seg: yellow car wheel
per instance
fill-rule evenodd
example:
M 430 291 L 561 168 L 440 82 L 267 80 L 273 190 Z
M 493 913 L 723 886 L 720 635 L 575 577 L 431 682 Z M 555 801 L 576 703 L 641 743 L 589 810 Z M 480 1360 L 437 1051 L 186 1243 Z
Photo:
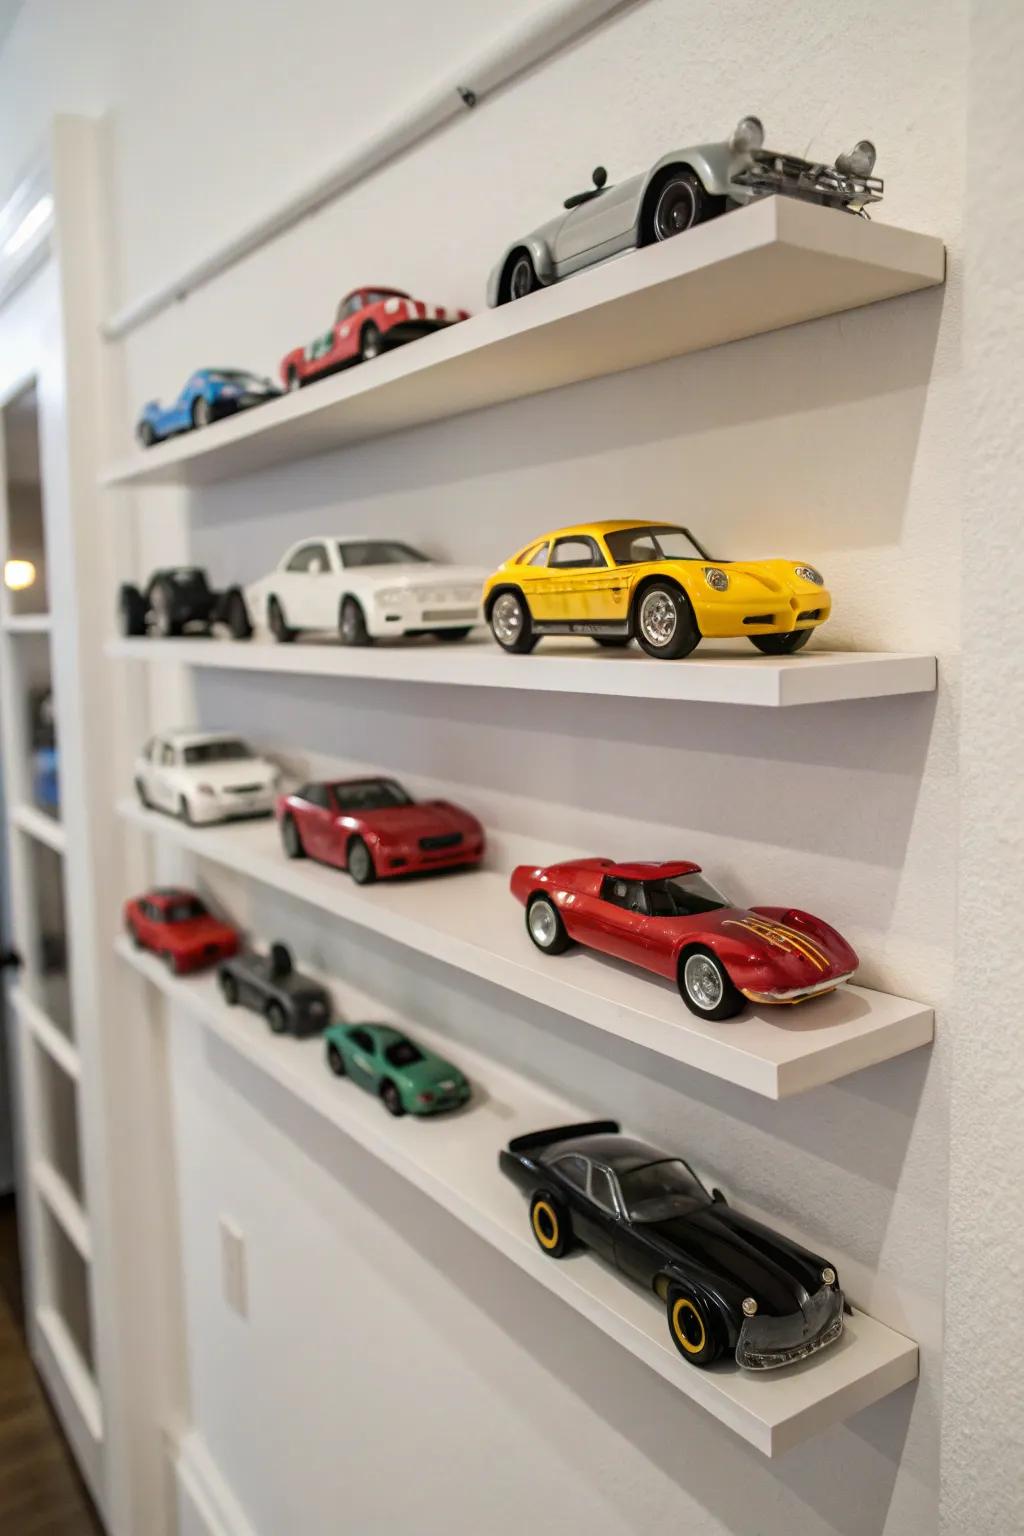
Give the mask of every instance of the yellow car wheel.
M 721 1348 L 713 1321 L 704 1303 L 678 1285 L 670 1285 L 666 1305 L 669 1330 L 677 1350 L 689 1363 L 702 1368 L 709 1366 L 719 1355 Z
M 516 654 L 524 654 L 533 650 L 538 638 L 533 632 L 530 610 L 523 594 L 517 588 L 504 588 L 492 597 L 488 610 L 488 619 L 493 637 L 504 650 Z
M 680 659 L 690 654 L 700 642 L 701 635 L 687 595 L 671 580 L 654 580 L 641 587 L 634 601 L 632 627 L 638 642 L 647 653 L 660 659 Z
M 563 1203 L 555 1197 L 539 1191 L 532 1198 L 530 1211 L 532 1228 L 535 1239 L 544 1253 L 553 1258 L 561 1258 L 568 1252 L 572 1244 L 572 1232 L 569 1214 Z

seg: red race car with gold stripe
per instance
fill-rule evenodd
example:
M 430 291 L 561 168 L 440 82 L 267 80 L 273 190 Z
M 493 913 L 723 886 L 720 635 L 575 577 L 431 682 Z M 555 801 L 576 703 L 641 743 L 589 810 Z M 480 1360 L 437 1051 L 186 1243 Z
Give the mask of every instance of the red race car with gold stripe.
M 511 892 L 526 908 L 526 928 L 535 945 L 547 954 L 558 954 L 575 942 L 640 966 L 676 982 L 684 1001 L 694 1014 L 711 1021 L 738 1015 L 747 1001 L 759 1004 L 794 1004 L 830 992 L 851 977 L 859 963 L 857 954 L 840 934 L 819 918 L 798 909 L 735 906 L 704 878 L 699 865 L 686 861 L 620 864 L 603 858 L 575 859 L 544 868 L 521 865 L 511 874 Z

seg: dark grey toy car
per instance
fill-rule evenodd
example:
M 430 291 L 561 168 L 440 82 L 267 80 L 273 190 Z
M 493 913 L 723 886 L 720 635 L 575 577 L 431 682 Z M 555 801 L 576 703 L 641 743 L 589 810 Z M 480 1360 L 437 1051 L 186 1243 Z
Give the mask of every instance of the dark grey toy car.
M 300 1036 L 320 1033 L 332 1019 L 331 996 L 323 986 L 295 970 L 290 952 L 284 944 L 274 943 L 267 954 L 244 952 L 222 963 L 218 971 L 218 981 L 226 1003 L 230 1006 L 241 1004 L 262 1015 L 275 1034 L 291 1033 Z

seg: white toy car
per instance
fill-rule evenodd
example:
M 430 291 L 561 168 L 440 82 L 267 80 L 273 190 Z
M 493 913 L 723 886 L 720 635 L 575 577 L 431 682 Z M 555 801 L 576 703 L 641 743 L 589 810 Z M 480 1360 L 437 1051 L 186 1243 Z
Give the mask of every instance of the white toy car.
M 167 811 L 192 824 L 208 824 L 238 818 L 271 814 L 282 775 L 277 765 L 257 756 L 243 740 L 230 733 L 179 730 L 154 736 L 136 762 L 135 787 L 143 807 Z
M 245 599 L 252 624 L 267 627 L 279 642 L 292 641 L 305 631 L 336 632 L 345 645 L 364 645 L 392 636 L 430 635 L 439 640 L 458 641 L 467 638 L 474 626 L 482 623 L 481 598 L 485 570 L 436 563 L 405 543 L 386 539 L 321 537 L 305 539 L 288 550 L 274 573 L 245 587 Z

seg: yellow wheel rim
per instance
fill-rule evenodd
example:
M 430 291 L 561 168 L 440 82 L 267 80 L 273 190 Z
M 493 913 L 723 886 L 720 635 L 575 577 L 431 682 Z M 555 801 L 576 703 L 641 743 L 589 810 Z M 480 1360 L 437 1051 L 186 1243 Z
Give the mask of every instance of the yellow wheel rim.
M 681 1297 L 674 1303 L 671 1316 L 673 1332 L 681 1347 L 689 1355 L 698 1355 L 703 1351 L 707 1340 L 705 1325 L 695 1304 L 687 1298 Z M 698 1342 L 692 1342 L 688 1337 L 684 1328 L 684 1313 L 695 1321 L 700 1332 Z
M 546 1251 L 551 1251 L 559 1245 L 559 1226 L 557 1217 L 553 1207 L 546 1201 L 538 1200 L 533 1207 L 532 1220 L 533 1228 L 538 1241 Z

